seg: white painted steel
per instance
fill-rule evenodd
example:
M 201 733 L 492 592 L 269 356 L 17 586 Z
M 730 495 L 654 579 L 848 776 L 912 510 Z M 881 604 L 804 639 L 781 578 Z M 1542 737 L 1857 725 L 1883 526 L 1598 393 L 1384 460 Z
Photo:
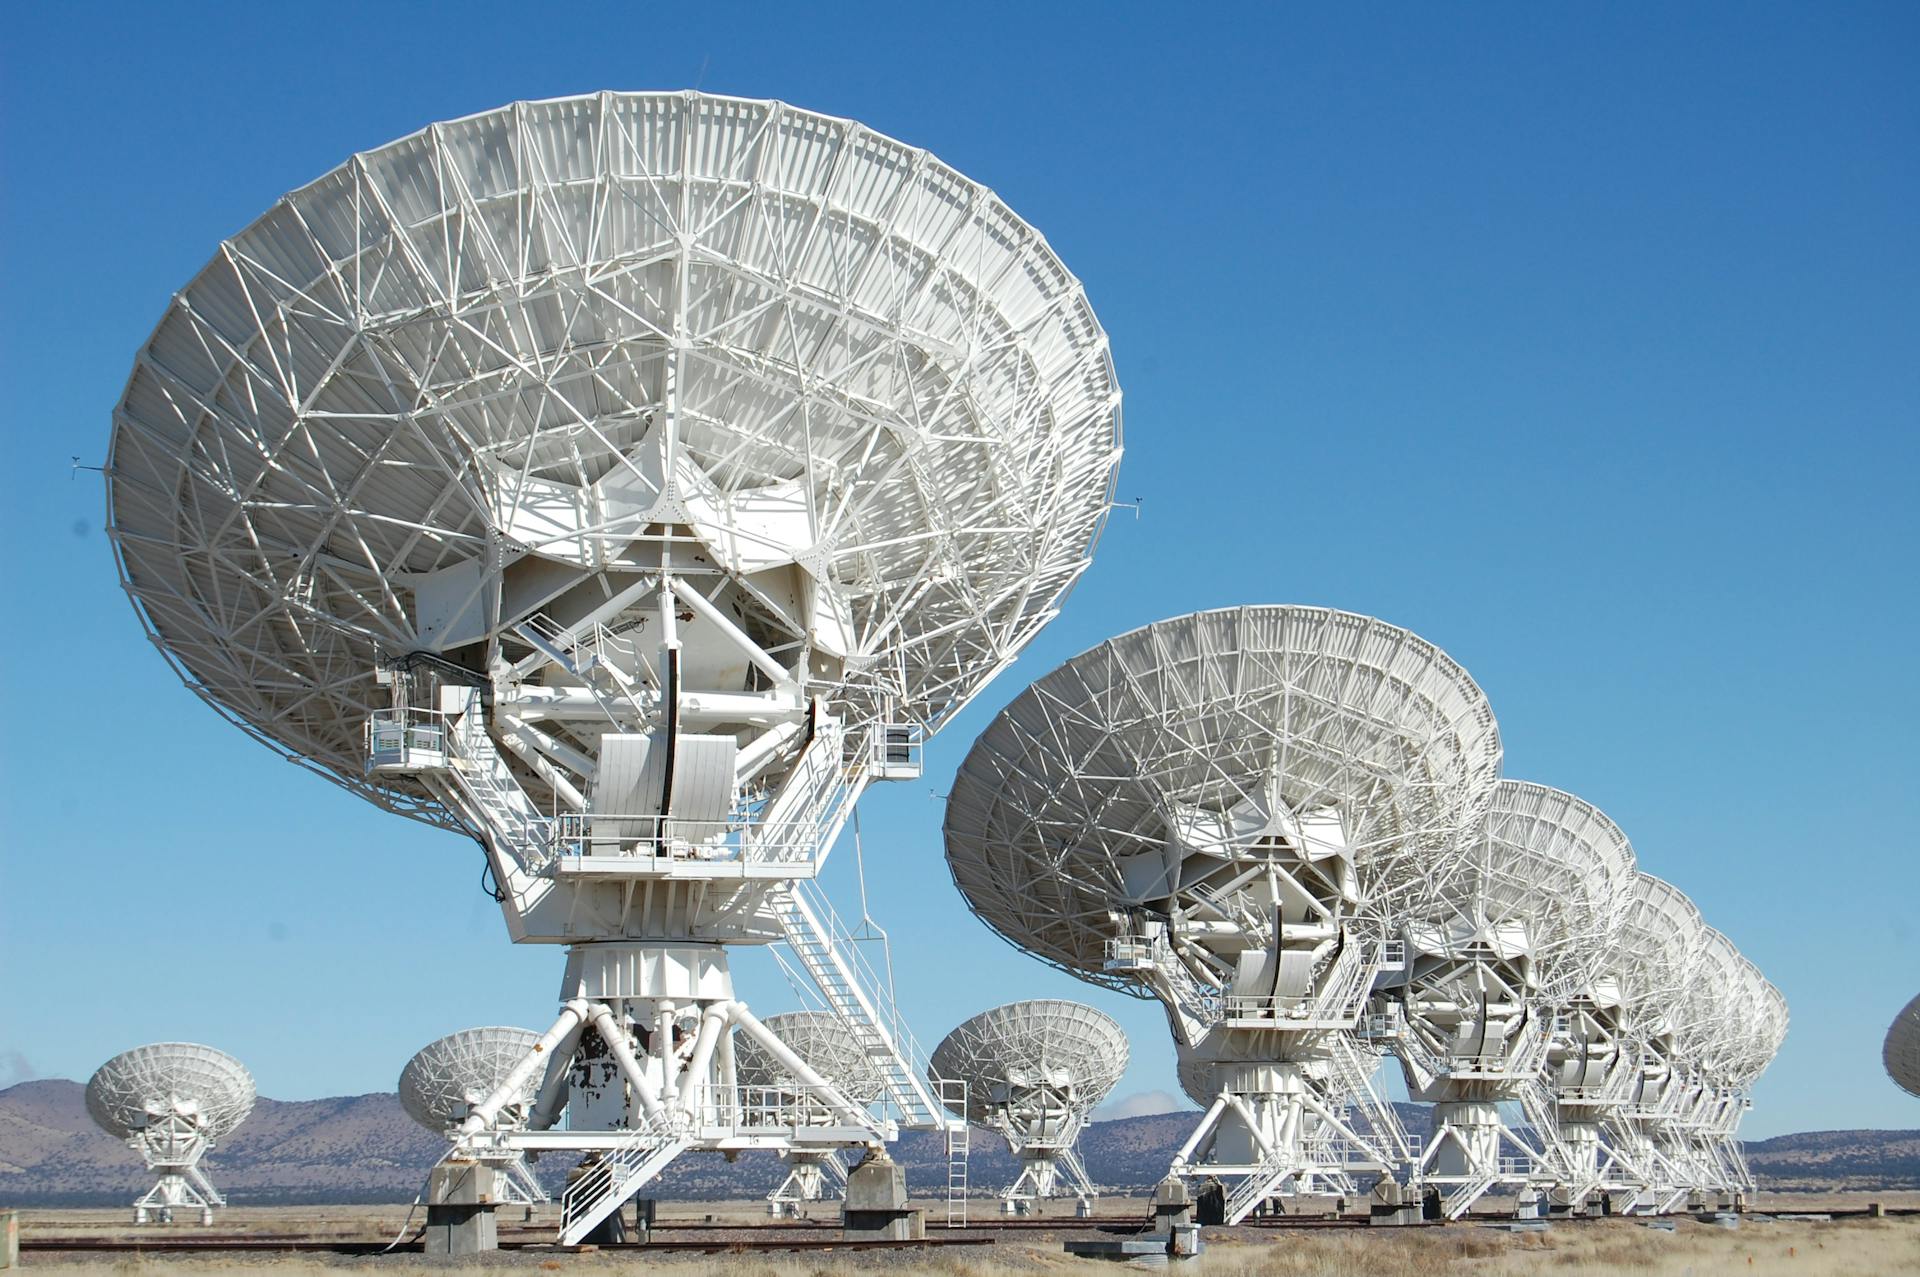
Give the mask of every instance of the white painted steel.
M 134 1048 L 110 1059 L 91 1076 L 84 1094 L 89 1115 L 105 1130 L 123 1140 L 145 1128 L 157 1108 L 191 1107 L 202 1130 L 215 1140 L 233 1131 L 252 1110 L 256 1096 L 253 1078 L 237 1059 L 212 1047 L 186 1042 L 164 1042 Z
M 1533 1100 L 1553 1047 L 1557 1022 L 1569 1015 L 1575 997 L 1591 995 L 1635 872 L 1631 849 L 1623 835 L 1592 806 L 1570 794 L 1536 784 L 1504 780 L 1495 789 L 1483 828 L 1444 866 L 1417 866 L 1414 884 L 1404 890 L 1407 972 L 1379 997 L 1398 1011 L 1406 1031 L 1393 1042 L 1412 1098 L 1435 1103 L 1435 1129 L 1415 1169 L 1415 1181 L 1441 1187 L 1448 1218 L 1459 1218 L 1490 1188 L 1506 1183 L 1522 1191 L 1558 1181 L 1562 1150 L 1539 1143 L 1554 1133 L 1550 1111 L 1539 1103 L 1533 1136 L 1525 1139 L 1502 1118 L 1498 1106 Z
M 155 643 L 192 689 L 246 731 L 384 808 L 473 834 L 484 846 L 512 938 L 574 947 L 563 999 L 594 1003 L 579 1050 L 604 1048 L 618 1068 L 569 1095 L 570 1128 L 620 1127 L 640 1104 L 631 1147 L 604 1156 L 590 1191 L 617 1198 L 685 1145 L 719 1146 L 679 1095 L 719 1096 L 731 1084 L 716 1074 L 677 1082 L 674 1034 L 736 1017 L 725 945 L 786 941 L 860 1049 L 881 1063 L 888 1109 L 867 1119 L 864 1140 L 944 1119 L 887 993 L 846 949 L 835 918 L 795 884 L 817 872 L 867 782 L 917 775 L 917 743 L 966 704 L 1056 613 L 1105 523 L 1119 451 L 1119 397 L 1106 340 L 1080 286 L 1038 235 L 986 189 L 926 154 L 851 123 L 772 103 L 691 94 L 604 94 L 517 105 L 440 125 L 363 154 L 292 194 L 226 244 L 176 298 L 140 355 L 115 414 L 108 474 L 112 535 L 124 583 Z M 611 1208 L 579 1185 L 564 1211 L 572 1234 Z M 710 1071 L 729 1059 L 731 1035 L 712 1029 L 696 1057 Z M 462 1124 L 476 1139 L 509 1096 L 494 1094 Z
M 396 1085 L 402 1107 L 416 1122 L 438 1133 L 460 1125 L 471 1107 L 482 1102 L 500 1086 L 541 1039 L 539 1034 L 521 1027 L 487 1026 L 458 1031 L 429 1044 L 407 1062 Z M 520 1084 L 514 1103 L 523 1113 L 533 1105 L 542 1078 L 538 1073 L 527 1076 Z
M 874 1060 L 846 1033 L 839 1016 L 823 1011 L 801 1011 L 768 1015 L 761 1023 L 814 1071 L 834 1084 L 853 1102 L 865 1106 L 882 1098 L 886 1082 Z M 755 1040 L 744 1035 L 735 1037 L 735 1055 L 738 1083 L 743 1086 L 796 1091 L 804 1089 L 798 1079 Z
M 177 296 L 139 357 L 118 408 L 108 469 L 115 550 L 142 620 L 192 689 L 250 732 L 378 802 L 453 826 L 471 822 L 420 783 L 363 770 L 361 726 L 388 702 L 370 676 L 382 658 L 426 650 L 484 672 L 484 658 L 532 651 L 513 629 L 543 609 L 569 624 L 591 610 L 582 586 L 627 586 L 662 562 L 647 529 L 666 515 L 708 559 L 706 597 L 802 683 L 825 688 L 855 720 L 894 713 L 934 726 L 968 701 L 1055 612 L 1105 518 L 1117 453 L 1118 399 L 1106 339 L 1078 284 L 1036 233 L 987 190 L 928 155 L 852 123 L 773 103 L 688 94 L 602 94 L 508 107 L 433 127 L 362 155 L 290 195 L 227 244 Z M 744 666 L 714 656 L 708 673 L 740 679 Z
M 1544 1074 L 1519 1094 L 1544 1160 L 1541 1177 L 1556 1211 L 1588 1210 L 1601 1192 L 1635 1194 L 1643 1181 L 1640 1170 L 1610 1134 L 1608 1124 L 1630 1100 L 1639 1081 L 1640 1055 L 1628 1032 L 1620 949 L 1629 913 L 1636 907 L 1640 878 L 1627 836 L 1600 810 L 1574 796 L 1544 789 L 1537 797 L 1549 810 L 1537 810 L 1532 819 L 1543 821 L 1534 838 L 1544 848 L 1562 840 L 1585 848 L 1564 858 L 1602 866 L 1601 889 L 1571 903 L 1577 917 L 1565 931 L 1586 936 L 1568 970 L 1546 969 L 1541 983 L 1551 987 L 1542 1009 L 1552 1020 Z
M 865 1106 L 879 1100 L 886 1091 L 886 1080 L 874 1061 L 846 1031 L 840 1017 L 829 1011 L 797 1011 L 766 1016 L 762 1024 L 817 1075 L 834 1084 L 852 1103 Z M 782 1153 L 789 1165 L 787 1176 L 766 1195 L 771 1215 L 796 1216 L 810 1203 L 824 1201 L 844 1190 L 847 1169 L 838 1152 L 795 1148 Z M 800 1100 L 808 1094 L 808 1086 L 753 1037 L 741 1033 L 732 1037 L 737 1083 L 748 1094 L 765 1093 Z M 828 1122 L 832 1117 L 823 1110 L 815 1121 Z
M 200 1167 L 201 1158 L 244 1121 L 254 1105 L 256 1092 L 252 1076 L 238 1060 L 209 1046 L 169 1041 L 138 1047 L 109 1059 L 90 1079 L 84 1092 L 86 1107 L 94 1122 L 139 1153 L 156 1176 L 156 1185 L 134 1203 L 136 1223 L 171 1222 L 174 1209 L 197 1210 L 203 1223 L 211 1222 L 213 1209 L 226 1203 Z
M 1675 1041 L 1684 1017 L 1682 1006 L 1707 928 L 1696 907 L 1677 887 L 1642 872 L 1634 881 L 1612 957 L 1623 987 L 1622 1029 L 1637 1059 L 1627 1100 L 1617 1108 L 1604 1129 L 1633 1172 L 1623 1209 L 1640 1212 L 1666 1210 L 1691 1189 L 1696 1174 L 1669 1133 L 1669 1120 L 1687 1090 L 1686 1066 Z
M 419 1124 L 454 1141 L 449 1153 L 482 1160 L 500 1172 L 501 1200 L 529 1205 L 548 1201 L 548 1195 L 517 1149 L 496 1145 L 489 1139 L 469 1140 L 463 1128 L 473 1110 L 504 1089 L 508 1097 L 487 1125 L 488 1136 L 527 1128 L 544 1080 L 538 1070 L 520 1068 L 530 1055 L 540 1051 L 541 1035 L 521 1027 L 487 1026 L 458 1031 L 434 1041 L 410 1058 L 398 1078 L 397 1091 L 403 1110 Z
M 967 1121 L 999 1132 L 1021 1164 L 1020 1174 L 1000 1192 L 1009 1213 L 1024 1213 L 1037 1202 L 1064 1193 L 1089 1204 L 1097 1195 L 1074 1148 L 1082 1128 L 1124 1074 L 1131 1053 L 1123 1030 L 1111 1017 L 1091 1006 L 1066 1000 L 1044 999 L 1011 1003 L 980 1013 L 955 1028 L 932 1051 L 928 1072 L 933 1080 L 963 1082 Z
M 1378 620 L 1324 609 L 1274 606 L 1200 612 L 1114 638 L 1038 680 L 983 731 L 956 778 L 946 816 L 947 856 L 955 881 L 975 913 L 1011 942 L 1084 979 L 1165 1002 L 1181 1053 L 1208 1067 L 1219 1092 L 1173 1170 L 1237 1178 L 1230 1218 L 1307 1179 L 1391 1164 L 1383 1138 L 1354 1130 L 1329 1102 L 1335 1044 L 1355 1026 L 1401 909 L 1427 875 L 1442 874 L 1488 810 L 1501 753 L 1491 708 L 1467 674 L 1429 642 Z M 1329 1133 L 1350 1156 L 1328 1163 L 1312 1127 Z

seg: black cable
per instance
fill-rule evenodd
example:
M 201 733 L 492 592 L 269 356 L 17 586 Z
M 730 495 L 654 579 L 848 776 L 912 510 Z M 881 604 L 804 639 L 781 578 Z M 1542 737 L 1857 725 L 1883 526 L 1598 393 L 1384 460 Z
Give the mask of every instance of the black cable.
M 485 854 L 486 848 L 485 843 L 476 838 L 483 850 L 483 861 L 480 882 L 481 889 L 497 903 L 504 903 L 507 898 L 505 894 L 499 887 L 496 879 L 494 878 L 490 856 Z M 488 879 L 495 879 L 491 884 Z

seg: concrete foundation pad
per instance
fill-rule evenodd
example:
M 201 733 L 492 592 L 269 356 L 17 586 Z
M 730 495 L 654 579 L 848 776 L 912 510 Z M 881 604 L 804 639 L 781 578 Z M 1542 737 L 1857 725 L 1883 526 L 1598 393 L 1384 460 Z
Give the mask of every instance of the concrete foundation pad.
M 924 1211 L 909 1207 L 904 1168 L 880 1151 L 876 1150 L 849 1172 L 843 1212 L 843 1236 L 850 1241 L 900 1241 L 923 1240 L 925 1236 Z
M 498 1246 L 495 1212 L 500 1195 L 499 1171 L 479 1163 L 443 1162 L 430 1173 L 427 1195 L 427 1217 L 422 1239 L 424 1254 L 446 1256 L 465 1256 L 494 1251 Z

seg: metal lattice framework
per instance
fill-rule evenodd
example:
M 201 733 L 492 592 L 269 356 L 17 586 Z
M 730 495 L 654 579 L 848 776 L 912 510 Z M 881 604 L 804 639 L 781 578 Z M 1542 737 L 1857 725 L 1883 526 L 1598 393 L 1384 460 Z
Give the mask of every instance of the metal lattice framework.
M 115 543 L 126 585 L 156 641 L 195 691 L 250 731 L 359 792 L 439 820 L 464 823 L 418 785 L 363 773 L 362 727 L 386 702 L 371 677 L 380 656 L 429 651 L 481 670 L 520 619 L 573 588 L 658 566 L 632 543 L 667 513 L 733 578 L 742 619 L 838 695 L 938 724 L 966 701 L 1053 615 L 1106 516 L 1117 453 L 1118 396 L 1106 340 L 1078 285 L 1036 233 L 987 190 L 928 155 L 851 123 L 772 103 L 687 94 L 603 94 L 514 106 L 433 127 L 362 155 L 292 194 L 226 244 L 178 295 L 141 353 L 117 410 L 108 472 Z
M 798 1058 L 822 1076 L 833 1082 L 848 1098 L 861 1105 L 874 1103 L 885 1091 L 885 1079 L 875 1063 L 846 1032 L 838 1016 L 825 1011 L 798 1011 L 770 1015 L 762 1023 L 792 1050 Z M 742 1038 L 736 1040 L 736 1069 L 740 1086 L 799 1092 L 807 1088 L 793 1073 L 755 1040 Z
M 84 1094 L 88 1113 L 101 1128 L 124 1140 L 148 1126 L 154 1114 L 179 1106 L 193 1109 L 198 1126 L 214 1141 L 233 1131 L 251 1111 L 257 1094 L 251 1074 L 237 1059 L 212 1047 L 186 1042 L 163 1042 L 134 1048 L 110 1059 L 91 1076 Z
M 1416 1178 L 1445 1188 L 1447 1216 L 1457 1218 L 1495 1183 L 1529 1184 L 1559 1177 L 1554 1164 L 1566 1159 L 1554 1140 L 1553 1115 L 1538 1090 L 1559 1023 L 1566 1021 L 1575 995 L 1591 995 L 1635 872 L 1632 850 L 1621 832 L 1591 805 L 1566 792 L 1507 779 L 1496 786 L 1483 828 L 1440 873 L 1426 870 L 1406 896 L 1407 972 L 1382 998 L 1399 1011 L 1406 1028 L 1394 1043 L 1413 1097 L 1436 1103 L 1434 1133 L 1415 1168 Z M 1531 1143 L 1506 1126 L 1497 1110 L 1500 1101 L 1526 1102 L 1536 1132 Z
M 1124 1074 L 1131 1053 L 1123 1030 L 1111 1017 L 1091 1006 L 1066 1000 L 1045 999 L 1009 1003 L 978 1014 L 955 1028 L 932 1051 L 929 1068 L 932 1078 L 965 1082 L 967 1121 L 999 1131 L 1022 1164 L 1021 1174 L 1000 1193 L 1004 1206 L 1015 1212 L 1064 1188 L 1085 1204 L 1097 1194 L 1075 1149 L 1080 1130 Z
M 402 1107 L 418 1124 L 454 1139 L 448 1156 L 458 1153 L 483 1161 L 501 1173 L 499 1190 L 502 1200 L 530 1204 L 548 1201 L 548 1195 L 519 1152 L 509 1144 L 462 1143 L 460 1126 L 472 1109 L 511 1084 L 496 1123 L 497 1132 L 524 1128 L 536 1103 L 540 1076 L 516 1068 L 539 1044 L 540 1034 L 512 1026 L 486 1026 L 461 1030 L 432 1042 L 408 1060 L 398 1079 L 397 1090 Z
M 199 1167 L 203 1156 L 246 1119 L 256 1099 L 253 1077 L 237 1059 L 211 1047 L 192 1043 L 168 1042 L 140 1046 L 109 1059 L 90 1079 L 85 1090 L 86 1108 L 96 1124 L 140 1153 L 157 1177 L 156 1185 L 134 1203 L 136 1223 L 144 1223 L 151 1217 L 170 1223 L 175 1207 L 199 1210 L 203 1224 L 225 1200 Z
M 1220 861 L 1227 897 L 1248 892 L 1245 869 L 1288 860 L 1344 862 L 1330 891 L 1314 882 L 1315 914 L 1342 920 L 1363 913 L 1354 864 L 1380 892 L 1365 896 L 1364 913 L 1387 915 L 1394 891 L 1410 890 L 1419 877 L 1401 868 L 1446 858 L 1458 837 L 1481 820 L 1498 774 L 1500 748 L 1492 711 L 1470 677 L 1439 650 L 1407 631 L 1367 617 L 1324 609 L 1270 605 L 1204 612 L 1148 626 L 1107 641 L 1033 683 L 981 734 L 956 778 L 945 821 L 948 864 L 972 911 L 1011 943 L 1071 973 L 1142 997 L 1150 994 L 1139 977 L 1110 969 L 1111 943 L 1135 938 L 1124 919 L 1170 898 L 1212 917 L 1233 912 L 1212 883 L 1150 874 L 1151 867 L 1188 855 Z M 1340 818 L 1338 846 L 1300 832 L 1300 814 L 1325 812 Z M 1194 958 L 1194 978 L 1217 987 L 1230 980 L 1223 962 Z
M 1889 1027 L 1883 1045 L 1883 1063 L 1889 1078 L 1910 1095 L 1920 1096 L 1920 995 L 1916 995 L 1896 1016 Z
M 1630 1099 L 1639 1082 L 1640 1055 L 1624 1031 L 1626 993 L 1619 952 L 1629 915 L 1638 907 L 1640 884 L 1635 855 L 1625 834 L 1601 810 L 1571 795 L 1546 790 L 1538 797 L 1552 809 L 1535 836 L 1546 846 L 1563 839 L 1590 849 L 1569 858 L 1589 857 L 1606 868 L 1606 886 L 1593 898 L 1600 906 L 1572 928 L 1590 937 L 1574 961 L 1582 970 L 1572 975 L 1543 963 L 1542 984 L 1554 987 L 1545 1008 L 1553 1019 L 1544 1075 L 1521 1098 L 1545 1159 L 1543 1170 L 1552 1209 L 1563 1213 L 1583 1211 L 1599 1190 L 1637 1190 L 1641 1174 L 1609 1137 L 1606 1124 Z
M 1668 1118 L 1681 1106 L 1687 1087 L 1685 1062 L 1677 1041 L 1686 1018 L 1684 1006 L 1708 928 L 1690 899 L 1675 886 L 1643 872 L 1633 882 L 1617 942 L 1609 955 L 1623 986 L 1622 1031 L 1636 1059 L 1634 1078 L 1627 1097 L 1604 1128 L 1614 1149 L 1632 1170 L 1634 1180 L 1625 1209 L 1661 1211 L 1669 1209 L 1691 1189 L 1694 1174 L 1667 1134 Z
M 1110 640 L 1033 683 L 976 740 L 953 786 L 945 822 L 948 864 L 971 909 L 1010 942 L 1087 980 L 1165 1001 L 1181 1049 L 1210 1067 L 1221 1089 L 1174 1167 L 1176 1174 L 1206 1170 L 1240 1178 L 1227 1212 L 1232 1222 L 1295 1182 L 1344 1168 L 1317 1161 L 1304 1128 L 1310 1119 L 1335 1132 L 1372 1169 L 1388 1164 L 1377 1133 L 1359 1134 L 1327 1103 L 1331 1095 L 1371 1090 L 1364 1078 L 1331 1077 L 1358 1067 L 1340 1037 L 1357 1022 L 1395 912 L 1427 874 L 1444 873 L 1462 836 L 1484 818 L 1501 760 L 1497 728 L 1484 696 L 1457 664 L 1418 636 L 1371 618 L 1311 607 L 1250 607 L 1177 617 Z
M 1106 340 L 1080 286 L 1040 237 L 989 191 L 926 154 L 851 123 L 772 103 L 689 94 L 605 94 L 512 106 L 431 128 L 361 155 L 292 194 L 226 244 L 176 298 L 140 355 L 115 415 L 108 474 L 112 531 L 124 583 L 153 639 L 192 689 L 253 735 L 379 804 L 480 838 L 514 940 L 571 945 L 562 1016 L 523 1066 L 545 1072 L 527 1148 L 567 1139 L 599 1160 L 567 1193 L 562 1236 L 577 1242 L 684 1148 L 790 1147 L 824 1134 L 749 1118 L 724 1075 L 736 1030 L 764 1044 L 772 1035 L 734 999 L 723 945 L 783 941 L 862 1050 L 882 1062 L 891 1116 L 872 1113 L 821 1082 L 841 1143 L 880 1143 L 902 1122 L 941 1123 L 909 1034 L 811 881 L 867 782 L 917 775 L 919 742 L 966 703 L 1056 614 L 1106 519 L 1119 452 L 1119 398 Z M 513 1076 L 462 1123 L 477 1141 L 527 1080 Z M 556 1131 L 558 1080 L 577 1051 L 607 1065 L 578 1075 Z M 690 1030 L 699 1082 L 682 1082 L 673 1044 Z
M 886 1076 L 834 1013 L 825 1011 L 796 1011 L 767 1016 L 764 1027 L 791 1051 L 797 1060 L 831 1083 L 854 1104 L 870 1105 L 886 1092 Z M 846 1186 L 847 1170 L 839 1154 L 831 1150 L 788 1149 L 781 1153 L 790 1165 L 786 1176 L 767 1196 L 771 1215 L 796 1216 L 804 1212 L 805 1204 L 829 1199 Z M 735 1036 L 735 1071 L 740 1093 L 749 1105 L 771 1101 L 807 1109 L 812 1093 L 802 1077 L 752 1036 Z M 832 1114 L 817 1105 L 811 1105 L 812 1121 L 831 1122 Z
M 491 1095 L 539 1040 L 538 1032 L 510 1026 L 484 1026 L 457 1031 L 431 1043 L 408 1060 L 399 1077 L 397 1087 L 401 1106 L 415 1121 L 435 1132 L 445 1132 L 465 1118 L 470 1107 Z M 533 1105 L 539 1078 L 530 1075 L 522 1082 L 514 1105 L 523 1113 Z

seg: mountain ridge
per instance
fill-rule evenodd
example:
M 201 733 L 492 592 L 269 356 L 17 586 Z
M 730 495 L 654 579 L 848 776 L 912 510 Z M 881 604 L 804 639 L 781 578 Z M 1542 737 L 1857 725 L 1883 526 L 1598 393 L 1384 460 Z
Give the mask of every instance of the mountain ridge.
M 207 1159 L 211 1177 L 234 1204 L 329 1204 L 409 1202 L 447 1143 L 407 1118 L 392 1092 L 300 1101 L 259 1100 L 252 1115 Z M 84 1086 L 66 1079 L 40 1079 L 0 1089 L 0 1206 L 123 1206 L 152 1183 L 136 1154 L 92 1124 L 84 1105 Z M 1747 1143 L 1747 1154 L 1762 1188 L 1780 1191 L 1920 1189 L 1920 1131 L 1811 1131 Z M 1186 1111 L 1093 1121 L 1082 1136 L 1080 1151 L 1096 1184 L 1137 1192 L 1157 1181 L 1198 1116 Z M 771 1154 L 746 1154 L 730 1165 L 720 1154 L 688 1154 L 669 1168 L 656 1193 L 664 1199 L 744 1198 L 764 1195 L 785 1175 L 785 1164 Z M 894 1149 L 918 1193 L 945 1191 L 945 1139 L 937 1132 L 908 1132 Z M 977 1190 L 995 1190 L 1019 1172 L 999 1137 L 975 1130 L 968 1178 Z M 550 1158 L 538 1168 L 543 1181 L 557 1188 L 569 1159 Z M 1426 1126 L 1426 1109 L 1403 1105 L 1400 1112 L 1417 1138 Z

